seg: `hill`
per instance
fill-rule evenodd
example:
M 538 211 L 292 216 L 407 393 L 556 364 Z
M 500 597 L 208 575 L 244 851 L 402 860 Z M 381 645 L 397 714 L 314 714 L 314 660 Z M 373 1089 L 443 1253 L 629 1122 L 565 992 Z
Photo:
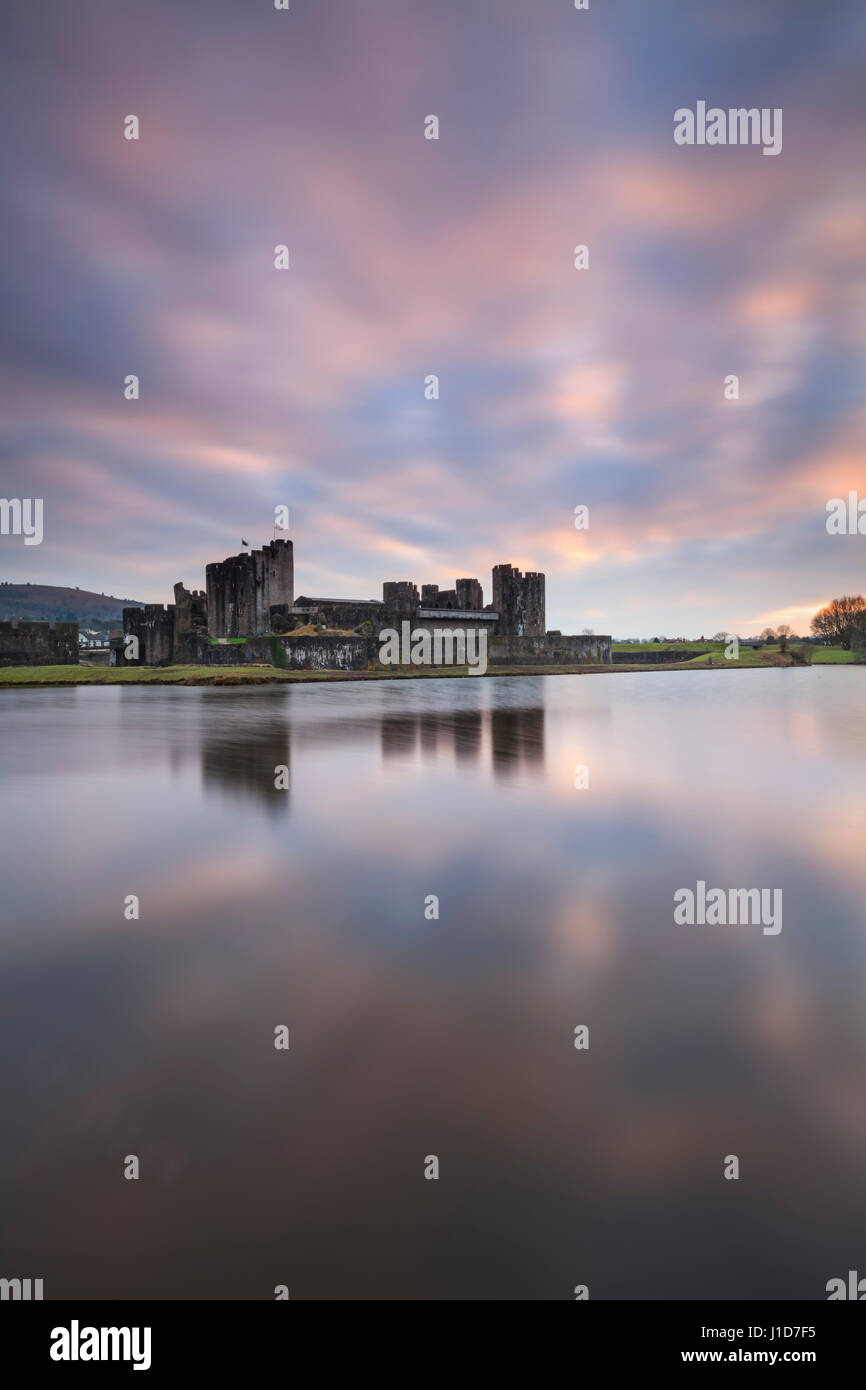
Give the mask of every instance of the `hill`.
M 0 622 L 12 619 L 37 620 L 77 621 L 81 627 L 120 625 L 123 606 L 143 606 L 138 600 L 126 599 L 69 587 L 34 584 L 16 584 L 0 582 Z

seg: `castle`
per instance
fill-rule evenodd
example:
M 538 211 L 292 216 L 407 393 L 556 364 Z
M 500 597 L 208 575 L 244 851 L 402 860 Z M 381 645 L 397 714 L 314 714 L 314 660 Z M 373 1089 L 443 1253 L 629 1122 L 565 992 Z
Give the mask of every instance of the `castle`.
M 508 563 L 495 566 L 492 573 L 492 602 L 484 606 L 482 584 L 475 578 L 456 579 L 454 588 L 440 589 L 435 583 L 418 586 L 411 580 L 385 581 L 381 600 L 295 596 L 293 541 L 277 538 L 261 547 L 206 565 L 206 590 L 188 591 L 181 582 L 174 586 L 175 603 L 123 609 L 124 637 L 112 640 L 111 665 L 236 664 L 254 662 L 294 668 L 359 670 L 377 666 L 380 633 L 408 619 L 414 628 L 485 632 L 490 664 L 610 664 L 610 637 L 570 636 L 545 631 L 545 575 L 538 572 L 522 573 Z

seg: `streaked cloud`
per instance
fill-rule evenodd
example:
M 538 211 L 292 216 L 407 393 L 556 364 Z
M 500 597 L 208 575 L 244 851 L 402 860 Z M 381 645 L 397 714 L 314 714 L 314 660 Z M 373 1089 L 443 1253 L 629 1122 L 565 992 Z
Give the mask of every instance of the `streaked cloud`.
M 345 3 L 265 17 L 233 4 L 149 5 L 144 12 L 96 0 L 82 13 L 50 0 L 10 19 L 0 106 L 16 136 L 4 152 L 5 312 L 0 323 L 3 491 L 45 497 L 46 541 L 40 548 L 3 547 L 4 577 L 65 583 L 163 601 L 177 577 L 201 585 L 204 564 L 268 534 L 274 505 L 292 507 L 298 591 L 376 594 L 387 577 L 442 582 L 477 573 L 489 598 L 490 566 L 502 560 L 547 570 L 549 625 L 577 631 L 598 611 L 619 636 L 747 625 L 807 612 L 815 595 L 863 589 L 862 550 L 825 535 L 825 499 L 866 487 L 863 405 L 866 199 L 854 173 L 865 108 L 850 54 L 861 23 L 856 5 L 777 7 L 757 22 L 749 6 L 730 3 L 724 14 L 621 4 L 617 17 L 512 3 L 382 3 L 374 16 Z M 673 110 L 710 91 L 721 104 L 784 107 L 783 155 L 767 161 L 751 148 L 683 149 L 672 145 Z M 141 115 L 142 141 L 123 142 L 120 122 L 129 110 Z M 142 377 L 142 400 L 123 402 L 121 381 L 132 370 Z M 273 246 L 290 245 L 292 271 L 273 271 Z M 441 117 L 440 142 L 421 138 L 427 112 Z M 573 506 L 590 506 L 590 531 L 574 532 Z M 590 271 L 573 270 L 573 247 L 590 245 Z M 724 377 L 740 376 L 740 401 L 723 400 Z M 441 399 L 424 401 L 424 377 L 439 375 Z

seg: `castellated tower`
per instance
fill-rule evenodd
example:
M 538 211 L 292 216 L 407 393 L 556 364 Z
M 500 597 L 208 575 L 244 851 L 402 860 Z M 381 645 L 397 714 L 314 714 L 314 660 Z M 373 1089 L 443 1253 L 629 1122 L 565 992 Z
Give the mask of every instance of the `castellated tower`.
M 246 552 L 206 566 L 208 633 L 209 637 L 242 637 L 261 634 L 270 631 L 270 608 L 274 603 L 293 607 L 293 541 L 285 539 L 277 539 L 257 550 Z
M 483 593 L 481 583 L 475 578 L 456 579 L 456 592 L 457 606 L 458 610 L 479 611 L 483 609 Z
M 493 607 L 499 614 L 498 632 L 503 635 L 532 636 L 543 636 L 546 630 L 545 595 L 545 575 L 539 572 L 522 573 L 509 564 L 494 566 L 492 574 L 493 594 Z
M 413 614 L 419 606 L 419 596 L 416 584 L 411 581 L 385 581 L 383 585 L 383 603 L 390 609 L 398 613 Z
M 267 602 L 264 607 L 264 614 L 267 621 L 270 605 L 284 604 L 291 608 L 294 600 L 293 541 L 286 539 L 276 539 L 263 548 L 263 555 L 269 570 L 267 581 L 268 587 Z

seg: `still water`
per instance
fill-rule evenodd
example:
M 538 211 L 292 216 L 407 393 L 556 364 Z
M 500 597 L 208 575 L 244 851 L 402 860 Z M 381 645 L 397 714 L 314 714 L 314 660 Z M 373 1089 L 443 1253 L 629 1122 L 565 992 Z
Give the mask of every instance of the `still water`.
M 865 670 L 816 668 L 335 684 L 236 689 L 118 687 L 0 691 L 2 818 L 0 1275 L 44 1278 L 46 1298 L 272 1298 L 279 1283 L 295 1298 L 570 1299 L 579 1283 L 595 1298 L 824 1298 L 828 1279 L 866 1268 Z M 782 889 L 784 927 L 674 925 L 673 893 L 700 880 L 710 886 Z M 123 1179 L 125 1156 L 139 1157 L 140 1180 Z M 289 1051 L 274 1049 L 274 1028 L 289 1026 Z M 139 896 L 140 920 L 125 920 L 124 900 Z M 739 1157 L 740 1179 L 724 1179 L 726 1156 Z M 429 1155 L 439 1157 L 439 1181 L 423 1177 Z M 274 790 L 277 766 L 288 767 L 289 790 Z M 589 1050 L 575 1050 L 577 1026 L 589 1027 Z M 428 895 L 439 897 L 438 920 L 424 915 Z

